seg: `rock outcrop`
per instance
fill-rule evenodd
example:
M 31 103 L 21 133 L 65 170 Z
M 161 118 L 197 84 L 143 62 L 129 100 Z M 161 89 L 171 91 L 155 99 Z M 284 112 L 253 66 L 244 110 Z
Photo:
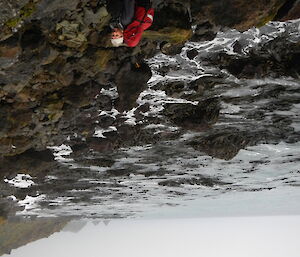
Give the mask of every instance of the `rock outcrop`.
M 64 0 L 6 0 L 0 2 L 0 150 L 1 159 L 26 153 L 46 150 L 47 146 L 63 143 L 68 138 L 76 144 L 85 140 L 95 141 L 93 137 L 96 127 L 106 127 L 105 123 L 99 124 L 99 111 L 109 111 L 116 107 L 120 112 L 134 108 L 137 98 L 151 76 L 150 67 L 142 60 L 157 54 L 157 44 L 167 42 L 162 49 L 166 53 L 173 53 L 181 49 L 184 42 L 193 36 L 194 40 L 212 39 L 220 27 L 228 27 L 244 30 L 254 26 L 260 26 L 276 17 L 282 19 L 299 16 L 299 1 L 272 0 L 268 1 L 259 0 L 248 2 L 237 0 L 216 1 L 196 0 L 191 1 L 171 0 L 165 1 L 157 0 L 153 1 L 156 11 L 155 21 L 151 30 L 145 33 L 145 37 L 138 47 L 131 49 L 122 47 L 118 49 L 111 48 L 107 39 L 110 16 L 105 7 L 105 1 L 99 0 Z M 237 64 L 229 60 L 228 69 L 234 70 L 236 65 L 241 69 L 238 73 L 245 74 L 247 62 Z M 206 123 L 213 123 L 218 113 L 209 114 L 207 110 L 200 110 L 205 113 Z M 191 119 L 196 119 L 194 109 L 200 106 L 190 106 Z M 113 96 L 106 93 L 116 86 L 118 94 Z M 292 57 L 298 67 L 299 54 Z M 193 24 L 196 28 L 194 36 L 191 28 Z M 170 118 L 177 125 L 178 118 Z M 123 141 L 119 133 L 117 142 Z M 171 106 L 165 116 L 171 116 L 170 111 Z M 197 54 L 190 52 L 191 59 Z
M 300 68 L 300 47 L 299 42 L 292 42 L 286 39 L 287 35 L 283 35 L 271 41 L 261 45 L 256 48 L 251 50 L 249 54 L 245 56 L 231 55 L 220 53 L 207 61 L 218 66 L 222 69 L 227 69 L 230 73 L 239 78 L 262 78 L 267 76 L 269 77 L 278 78 L 282 76 L 290 76 L 295 78 L 299 78 Z
M 10 254 L 13 249 L 16 249 L 29 243 L 44 238 L 48 237 L 53 234 L 62 230 L 66 226 L 70 219 L 66 218 L 41 218 L 34 220 L 20 220 L 22 221 L 14 220 L 6 220 L 1 223 L 1 216 L 0 219 L 0 255 Z

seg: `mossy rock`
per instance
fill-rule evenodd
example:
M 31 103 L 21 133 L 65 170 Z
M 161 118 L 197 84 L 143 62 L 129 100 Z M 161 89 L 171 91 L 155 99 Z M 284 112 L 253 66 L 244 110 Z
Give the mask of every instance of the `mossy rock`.
M 10 19 L 5 23 L 8 27 L 12 28 L 16 28 L 19 24 L 27 18 L 31 16 L 36 10 L 36 2 L 38 1 L 31 0 L 22 8 L 21 9 L 18 16 L 15 17 Z
M 98 50 L 96 54 L 96 64 L 100 71 L 102 71 L 106 69 L 108 63 L 113 57 L 114 50 Z
M 0 226 L 6 222 L 5 218 L 4 217 L 0 217 Z
M 192 37 L 192 30 L 188 29 L 184 29 L 169 27 L 167 27 L 157 31 L 153 31 L 149 30 L 144 32 L 143 37 L 147 39 L 152 40 L 167 41 L 171 43 L 182 43 L 188 40 Z
M 274 7 L 269 11 L 267 15 L 262 18 L 256 25 L 257 28 L 258 26 L 258 28 L 263 26 L 274 19 L 275 18 L 277 14 L 279 9 L 284 5 L 286 1 L 284 0 L 278 0 L 278 1 Z

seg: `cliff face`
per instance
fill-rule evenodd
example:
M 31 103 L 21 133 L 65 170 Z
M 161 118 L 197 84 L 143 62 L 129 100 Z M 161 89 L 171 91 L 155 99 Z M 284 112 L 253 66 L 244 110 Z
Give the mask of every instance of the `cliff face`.
M 49 146 L 62 143 L 68 138 L 76 145 L 88 141 L 100 150 L 117 148 L 127 144 L 132 145 L 149 141 L 138 127 L 133 130 L 128 126 L 123 124 L 121 119 L 117 122 L 121 132 L 114 138 L 113 143 L 94 142 L 93 135 L 96 127 L 109 127 L 113 121 L 109 119 L 98 121 L 98 115 L 101 111 L 109 111 L 115 108 L 120 111 L 132 109 L 139 94 L 145 87 L 151 76 L 151 72 L 148 66 L 143 60 L 156 54 L 157 45 L 163 41 L 170 42 L 164 52 L 180 51 L 182 44 L 192 36 L 191 25 L 195 25 L 200 34 L 215 32 L 222 27 L 227 27 L 245 30 L 253 26 L 260 26 L 275 18 L 282 19 L 299 17 L 299 1 L 269 0 L 243 1 L 239 0 L 213 1 L 202 0 L 184 1 L 177 0 L 153 1 L 156 11 L 155 21 L 151 30 L 145 33 L 145 38 L 138 47 L 131 49 L 123 47 L 116 49 L 110 47 L 107 38 L 110 16 L 105 7 L 105 1 L 97 0 L 7 0 L 0 0 L 0 148 L 1 161 L 13 161 L 12 156 L 23 154 L 31 156 Z M 112 96 L 106 93 L 116 85 L 119 94 Z
M 2 222 L 0 218 L 0 256 L 6 254 L 10 254 L 12 250 L 20 247 L 40 239 L 48 237 L 54 233 L 59 232 L 64 228 L 69 221 L 69 219 L 63 218 L 41 218 L 34 220 L 19 220 L 11 221 L 7 220 Z

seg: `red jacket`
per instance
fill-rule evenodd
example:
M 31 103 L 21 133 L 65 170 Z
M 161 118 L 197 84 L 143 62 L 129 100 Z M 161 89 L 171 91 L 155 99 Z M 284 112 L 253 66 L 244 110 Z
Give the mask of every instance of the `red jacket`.
M 151 8 L 147 11 L 144 7 L 138 7 L 138 5 L 135 9 L 135 13 L 133 22 L 128 25 L 124 31 L 123 38 L 124 36 L 124 42 L 127 46 L 131 47 L 135 47 L 139 42 L 141 40 L 143 31 L 144 31 L 151 26 L 153 22 L 154 10 L 155 9 Z

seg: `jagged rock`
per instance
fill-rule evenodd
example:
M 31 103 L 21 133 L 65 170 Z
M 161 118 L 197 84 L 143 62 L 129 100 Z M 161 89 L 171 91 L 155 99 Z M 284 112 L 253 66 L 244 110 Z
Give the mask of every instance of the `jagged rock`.
M 236 131 L 229 132 L 225 131 L 223 132 L 217 132 L 216 134 L 212 134 L 202 138 L 195 139 L 189 143 L 192 147 L 209 155 L 218 158 L 222 159 L 229 160 L 236 156 L 239 151 L 247 146 L 251 141 L 249 133 L 244 133 Z
M 54 233 L 62 230 L 67 224 L 70 220 L 70 218 L 39 218 L 34 220 L 9 220 L 5 222 L 0 227 L 0 237 L 4 239 L 1 240 L 0 249 L 0 255 L 10 254 L 12 250 L 20 247 L 36 240 L 48 237 Z
M 174 44 L 166 42 L 163 42 L 160 46 L 160 48 L 161 52 L 167 55 L 173 55 L 180 54 L 182 49 L 184 46 L 184 44 L 182 43 L 176 43 Z
M 32 175 L 49 172 L 49 170 L 53 169 L 57 165 L 54 159 L 53 152 L 48 149 L 40 151 L 37 151 L 33 149 L 29 149 L 21 154 L 14 156 L 1 158 L 0 161 L 1 164 L 0 169 L 0 177 L 9 176 L 12 174 L 22 173 L 26 173 L 30 172 Z
M 181 186 L 182 185 L 198 185 L 208 187 L 213 187 L 218 185 L 222 185 L 227 184 L 223 182 L 218 180 L 219 179 L 209 177 L 201 176 L 196 176 L 198 177 L 188 178 L 181 178 L 170 180 L 165 180 L 158 183 L 160 186 L 177 187 Z
M 191 25 L 191 18 L 189 12 L 189 5 L 188 0 L 186 4 L 175 1 L 172 4 L 172 1 L 161 1 L 161 3 L 157 4 L 155 18 L 152 27 L 153 30 L 157 30 L 162 29 L 166 27 L 173 27 L 185 29 L 189 29 Z
M 284 36 L 283 36 L 269 42 L 253 50 L 246 56 L 239 56 L 229 55 L 221 53 L 208 61 L 221 67 L 227 69 L 230 73 L 239 78 L 252 78 L 256 77 L 258 78 L 270 76 L 271 77 L 290 76 L 298 78 L 300 70 L 299 68 L 300 52 L 300 48 L 298 43 L 289 42 L 288 40 L 284 40 Z
M 275 18 L 273 19 L 276 20 L 285 21 L 289 20 L 298 19 L 299 18 L 300 10 L 300 1 L 296 0 L 288 0 L 290 1 L 286 1 L 284 5 L 279 9 Z
M 197 25 L 194 36 L 209 39 L 211 33 L 215 33 L 219 25 L 242 29 L 246 29 L 254 25 L 262 24 L 274 17 L 279 9 L 286 13 L 297 9 L 297 4 L 292 7 L 282 5 L 287 1 L 280 0 L 247 2 L 237 0 L 215 1 L 197 0 L 193 1 L 161 0 L 153 0 L 156 10 L 155 21 L 151 30 L 145 32 L 144 38 L 139 47 L 132 49 L 112 49 L 108 48 L 108 25 L 110 16 L 105 7 L 104 1 L 54 0 L 0 0 L 0 95 L 1 99 L 0 110 L 0 154 L 7 156 L 20 154 L 30 149 L 43 150 L 47 145 L 65 141 L 64 137 L 69 134 L 77 134 L 81 137 L 92 135 L 95 127 L 96 118 L 91 114 L 96 106 L 108 111 L 115 103 L 120 110 L 130 109 L 135 105 L 136 99 L 145 86 L 151 75 L 149 69 L 144 63 L 140 69 L 132 69 L 132 61 L 137 55 L 141 59 L 152 56 L 157 52 L 157 43 L 166 42 L 163 52 L 170 54 L 178 53 L 185 42 L 192 37 L 191 24 Z M 117 84 L 119 96 L 119 102 L 114 103 L 115 99 L 100 94 L 102 87 Z M 78 125 L 78 122 L 87 121 L 81 109 L 90 110 L 92 125 Z M 298 67 L 298 55 L 294 55 L 290 63 Z M 226 68 L 230 66 L 234 71 L 234 65 L 225 64 Z M 246 70 L 238 73 L 251 73 Z
M 196 49 L 192 49 L 192 50 L 187 51 L 187 57 L 192 60 L 193 59 L 198 55 L 198 51 Z
M 150 67 L 145 63 L 141 63 L 135 62 L 137 63 L 126 62 L 118 72 L 116 76 L 116 83 L 119 95 L 118 109 L 122 111 L 130 109 L 136 105 L 136 101 L 140 93 L 145 90 L 147 85 L 147 81 L 151 78 L 152 74 Z
M 105 138 L 101 138 L 92 136 L 87 138 L 86 142 L 89 148 L 94 151 L 101 152 L 111 152 L 118 149 L 122 147 L 126 147 L 151 143 L 154 143 L 161 139 L 161 135 L 151 133 L 151 131 L 145 130 L 140 126 L 122 125 L 118 127 L 117 131 L 108 132 L 104 133 Z
M 165 115 L 176 124 L 185 127 L 185 128 L 201 130 L 205 129 L 216 122 L 218 118 L 220 109 L 219 103 L 217 98 L 212 98 L 201 102 L 196 105 L 190 104 L 165 104 L 164 116 Z
M 191 39 L 191 41 L 209 41 L 214 39 L 216 35 L 220 28 L 221 27 L 213 25 L 208 21 L 205 22 L 201 24 L 198 24 L 193 35 Z
M 211 89 L 224 81 L 224 76 L 220 75 L 216 76 L 205 76 L 195 80 L 189 83 L 188 86 L 189 88 L 202 93 L 207 90 Z
M 187 90 L 187 83 L 183 81 L 172 81 L 174 82 L 164 83 L 159 83 L 154 86 L 152 89 L 165 91 L 167 95 L 172 97 L 179 98 L 185 98 L 185 90 Z M 166 68 L 166 72 L 167 71 L 171 68 L 169 67 L 163 67 Z
M 197 21 L 198 24 L 204 22 L 208 21 L 212 24 L 217 26 L 219 25 L 227 27 L 235 28 L 239 30 L 245 30 L 253 26 L 261 26 L 273 19 L 276 15 L 281 6 L 287 1 L 283 0 L 272 0 L 267 2 L 263 0 L 257 0 L 250 2 L 239 0 L 230 0 L 220 1 L 216 0 L 212 1 L 200 0 L 191 1 L 191 9 L 193 18 Z

